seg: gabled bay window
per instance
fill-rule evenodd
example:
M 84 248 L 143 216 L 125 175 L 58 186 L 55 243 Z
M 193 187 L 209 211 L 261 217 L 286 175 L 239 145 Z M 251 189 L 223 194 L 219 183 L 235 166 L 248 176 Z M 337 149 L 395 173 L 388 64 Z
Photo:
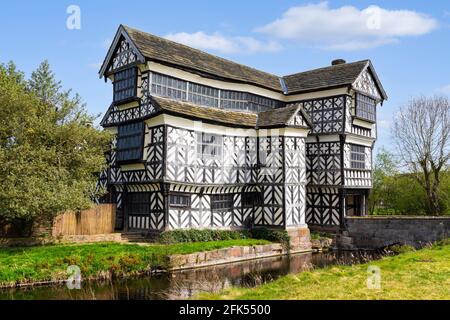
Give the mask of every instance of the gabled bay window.
M 113 85 L 114 93 L 113 97 L 114 103 L 122 103 L 130 101 L 137 98 L 137 68 L 130 68 L 120 71 L 116 72 L 114 75 L 114 81 Z
M 143 154 L 144 127 L 144 122 L 140 122 L 118 126 L 117 147 L 117 162 L 138 162 L 142 160 Z
M 367 120 L 371 122 L 376 122 L 376 100 L 369 97 L 365 95 L 358 93 L 356 95 L 356 117 L 361 118 L 359 119 Z

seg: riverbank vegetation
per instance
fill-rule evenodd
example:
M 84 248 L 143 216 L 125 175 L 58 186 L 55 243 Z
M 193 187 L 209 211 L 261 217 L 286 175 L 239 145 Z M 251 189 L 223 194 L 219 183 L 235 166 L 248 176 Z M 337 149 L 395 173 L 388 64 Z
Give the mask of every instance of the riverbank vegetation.
M 0 249 L 0 287 L 13 287 L 19 284 L 65 281 L 68 277 L 67 268 L 74 265 L 79 267 L 83 279 L 107 279 L 148 273 L 167 268 L 168 255 L 179 254 L 187 254 L 204 251 L 208 251 L 235 246 L 250 246 L 270 243 L 269 241 L 257 239 L 235 239 L 233 240 L 172 244 L 171 245 L 153 244 L 140 245 L 134 244 L 103 243 L 93 244 L 61 245 L 42 246 L 36 247 L 4 248 Z
M 280 300 L 293 299 L 297 300 L 316 299 L 355 299 L 359 300 L 372 299 L 450 299 L 450 242 L 446 241 L 429 248 L 416 251 L 406 250 L 396 256 L 391 256 L 365 264 L 349 266 L 333 266 L 301 273 L 297 275 L 285 276 L 275 281 L 256 288 L 233 288 L 217 294 L 201 294 L 200 299 L 234 299 L 247 300 L 258 299 Z M 379 288 L 377 288 L 377 274 L 370 273 L 370 270 L 380 270 L 379 277 Z M 368 288 L 368 280 L 372 286 Z

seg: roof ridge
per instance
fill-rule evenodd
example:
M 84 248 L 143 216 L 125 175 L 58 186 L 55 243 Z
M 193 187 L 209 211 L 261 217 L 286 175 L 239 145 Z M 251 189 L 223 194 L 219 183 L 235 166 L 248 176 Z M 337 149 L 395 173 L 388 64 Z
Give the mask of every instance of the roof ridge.
M 232 60 L 224 58 L 208 52 L 189 46 L 185 44 L 168 39 L 161 36 L 155 35 L 151 33 L 147 32 L 131 27 L 122 24 L 122 25 L 125 29 L 130 29 L 137 32 L 154 37 L 156 37 L 160 39 L 169 43 L 171 43 L 202 53 L 223 61 L 235 64 L 245 68 L 251 69 L 255 71 L 264 73 L 270 75 L 274 77 L 280 78 L 280 76 L 269 72 L 258 69 L 254 67 L 249 66 L 242 63 L 236 62 Z
M 329 66 L 312 69 L 295 73 L 283 76 L 283 79 L 287 77 L 294 76 L 299 74 L 303 74 L 317 71 L 321 71 L 321 70 L 334 68 L 338 67 L 342 67 L 356 64 L 360 63 L 365 62 L 365 63 L 370 62 L 370 59 L 365 59 L 363 60 L 356 61 L 350 62 L 348 62 L 344 64 L 333 65 Z

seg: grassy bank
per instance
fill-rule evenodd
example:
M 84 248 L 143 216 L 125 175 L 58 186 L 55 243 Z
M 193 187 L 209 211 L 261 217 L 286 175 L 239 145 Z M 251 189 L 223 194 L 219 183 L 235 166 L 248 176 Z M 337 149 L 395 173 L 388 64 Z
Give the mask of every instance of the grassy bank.
M 294 299 L 298 300 L 317 299 L 439 299 L 450 299 L 450 244 L 436 245 L 432 248 L 403 253 L 397 256 L 389 257 L 366 264 L 350 266 L 335 266 L 283 277 L 275 281 L 256 288 L 230 289 L 218 294 L 204 294 L 199 297 L 205 299 L 264 299 L 275 300 Z M 367 289 L 368 266 L 378 266 L 381 271 L 381 289 Z
M 112 243 L 68 245 L 57 245 L 23 248 L 0 248 L 0 287 L 13 286 L 19 284 L 66 280 L 68 276 L 66 272 L 68 266 L 75 265 L 80 267 L 83 279 L 98 279 L 125 276 L 144 273 L 157 269 L 164 269 L 167 265 L 167 256 L 173 254 L 187 254 L 196 252 L 207 251 L 234 246 L 246 246 L 270 243 L 266 240 L 244 239 L 237 239 L 233 240 L 190 243 L 183 243 L 167 245 L 153 244 L 144 246 L 136 245 Z

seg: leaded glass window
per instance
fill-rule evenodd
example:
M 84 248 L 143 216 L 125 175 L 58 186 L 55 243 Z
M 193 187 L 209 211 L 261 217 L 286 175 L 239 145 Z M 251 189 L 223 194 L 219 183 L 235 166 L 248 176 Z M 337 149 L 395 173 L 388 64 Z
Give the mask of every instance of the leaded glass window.
M 120 71 L 119 71 L 114 74 L 114 81 L 113 85 L 114 93 L 114 101 L 115 103 L 124 101 L 129 99 L 136 98 L 137 94 L 137 75 L 136 68 L 132 68 Z
M 350 164 L 352 169 L 365 169 L 365 146 L 355 145 L 351 144 L 351 160 Z
M 143 150 L 143 146 L 144 122 L 139 122 L 123 125 L 118 127 L 117 146 L 117 161 L 121 162 L 128 161 L 138 161 L 142 159 Z
M 280 107 L 280 103 L 278 101 L 263 97 L 251 94 L 249 95 L 248 108 L 251 111 L 260 112 L 270 110 L 275 108 Z
M 197 150 L 198 156 L 204 159 L 212 159 L 221 160 L 222 156 L 223 148 L 223 137 L 218 135 L 211 134 L 205 133 L 197 133 Z
M 212 195 L 211 198 L 211 207 L 213 211 L 228 211 L 232 209 L 233 205 L 233 195 L 231 194 L 222 194 L 218 195 Z
M 126 201 L 125 206 L 126 204 L 127 213 L 130 215 L 146 215 L 150 214 L 150 193 L 148 192 L 140 192 L 134 193 L 128 193 L 126 197 Z
M 226 109 L 247 110 L 248 108 L 248 94 L 242 92 L 223 90 L 221 92 L 221 108 Z
M 190 196 L 186 194 L 171 194 L 169 198 L 169 202 L 171 207 L 183 208 L 184 209 L 190 208 L 191 204 L 190 200 Z
M 255 192 L 246 192 L 242 193 L 242 207 L 245 208 L 251 208 L 254 206 L 261 204 L 262 200 L 261 193 Z
M 156 95 L 170 98 L 178 100 L 186 101 L 187 97 L 187 82 L 179 79 L 156 73 L 152 73 L 151 77 L 152 77 L 151 93 Z
M 169 98 L 176 100 L 186 101 L 197 105 L 211 107 L 219 107 L 223 109 L 244 110 L 256 112 L 269 110 L 274 108 L 281 107 L 281 102 L 271 99 L 245 92 L 218 89 L 211 87 L 195 83 L 182 80 L 161 74 L 152 72 L 150 76 L 151 80 L 151 94 Z
M 376 121 L 376 100 L 373 99 L 365 95 L 358 93 L 357 92 L 356 111 L 356 116 L 360 118 L 374 122 Z
M 196 104 L 211 107 L 219 107 L 219 90 L 214 88 L 193 83 L 189 83 L 189 92 L 188 101 Z

